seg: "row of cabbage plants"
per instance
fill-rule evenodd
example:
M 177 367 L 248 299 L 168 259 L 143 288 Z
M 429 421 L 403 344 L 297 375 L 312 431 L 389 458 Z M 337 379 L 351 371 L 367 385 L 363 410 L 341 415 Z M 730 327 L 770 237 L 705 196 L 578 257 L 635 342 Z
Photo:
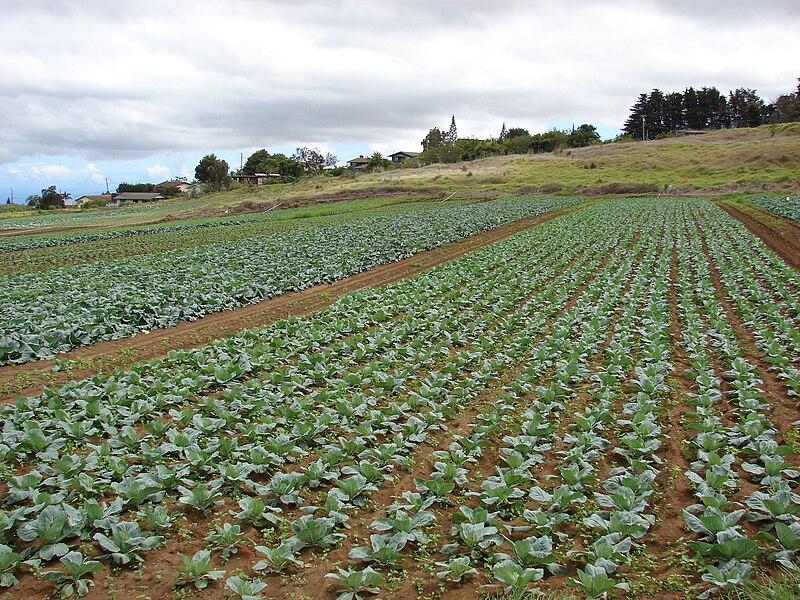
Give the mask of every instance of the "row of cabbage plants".
M 763 382 L 759 366 L 748 360 L 722 303 L 720 293 L 743 309 L 750 309 L 750 324 L 756 336 L 776 326 L 782 331 L 796 330 L 797 313 L 794 309 L 794 325 L 786 323 L 792 312 L 792 303 L 785 301 L 786 285 L 796 286 L 796 277 L 751 237 L 747 246 L 740 245 L 747 237 L 736 223 L 695 207 L 692 215 L 707 235 L 704 242 L 696 235 L 679 239 L 677 259 L 683 276 L 679 281 L 679 311 L 684 348 L 691 367 L 687 374 L 692 381 L 690 426 L 698 432 L 690 441 L 692 464 L 686 475 L 692 483 L 697 503 L 683 509 L 687 528 L 699 538 L 691 545 L 706 562 L 702 579 L 712 585 L 704 596 L 718 589 L 741 584 L 752 576 L 756 559 L 765 552 L 755 541 L 768 541 L 770 559 L 790 569 L 795 569 L 793 559 L 800 543 L 800 497 L 793 490 L 800 475 L 786 458 L 793 450 L 780 442 L 779 430 L 770 420 L 771 405 L 761 386 Z M 785 360 L 773 361 L 770 368 L 785 376 L 793 355 L 783 346 L 780 352 Z M 776 348 L 760 344 L 765 357 L 776 354 Z M 759 298 L 762 310 L 754 312 L 748 302 Z M 715 287 L 712 268 L 720 274 L 721 291 Z M 733 255 L 730 246 L 737 246 L 743 257 Z M 725 416 L 733 419 L 732 425 L 724 426 Z M 748 534 L 747 522 L 757 525 Z M 714 259 L 710 268 L 706 254 Z M 789 387 L 787 397 L 797 391 Z M 732 280 L 743 286 L 733 288 Z
M 512 198 L 460 207 L 431 209 L 414 213 L 359 219 L 342 224 L 286 231 L 277 234 L 118 260 L 2 277 L 0 289 L 0 321 L 3 325 L 0 337 L 0 365 L 49 358 L 75 347 L 130 336 L 140 331 L 167 326 L 316 285 L 327 283 L 517 220 L 575 204 L 574 198 Z
M 755 205 L 781 216 L 800 223 L 800 197 L 796 196 L 747 196 L 747 201 Z
M 164 224 L 121 228 L 91 229 L 50 233 L 45 231 L 35 234 L 0 237 L 0 273 L 25 272 L 97 261 L 107 261 L 119 258 L 270 234 L 280 231 L 310 226 L 329 225 L 370 216 L 386 216 L 438 208 L 450 208 L 470 203 L 463 201 L 409 202 L 372 206 L 346 202 L 333 208 L 306 211 L 296 208 L 241 215 L 232 217 L 187 219 Z

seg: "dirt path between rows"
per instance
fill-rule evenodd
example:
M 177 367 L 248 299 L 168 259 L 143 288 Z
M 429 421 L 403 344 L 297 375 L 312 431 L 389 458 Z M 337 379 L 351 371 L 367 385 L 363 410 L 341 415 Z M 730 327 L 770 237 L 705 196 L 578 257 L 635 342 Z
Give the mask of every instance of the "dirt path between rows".
M 55 360 L 39 361 L 0 367 L 0 402 L 10 401 L 20 396 L 29 396 L 39 393 L 43 385 L 56 385 L 72 379 L 79 379 L 120 366 L 124 367 L 139 361 L 163 358 L 171 349 L 200 347 L 213 340 L 233 334 L 245 328 L 263 326 L 289 316 L 305 316 L 328 306 L 347 293 L 368 287 L 394 283 L 442 263 L 458 258 L 470 252 L 579 209 L 583 205 L 578 205 L 525 219 L 467 238 L 343 279 L 332 284 L 315 286 L 302 291 L 286 293 L 271 299 L 232 310 L 213 313 L 193 322 L 185 322 L 173 327 L 138 334 L 133 337 L 77 348 L 60 356 L 60 360 L 67 368 L 54 373 Z
M 729 204 L 721 202 L 717 204 L 729 214 L 744 224 L 747 229 L 762 240 L 770 249 L 781 257 L 788 264 L 796 269 L 800 269 L 800 226 L 789 220 L 770 213 L 764 214 L 761 210 L 748 207 L 747 212 Z

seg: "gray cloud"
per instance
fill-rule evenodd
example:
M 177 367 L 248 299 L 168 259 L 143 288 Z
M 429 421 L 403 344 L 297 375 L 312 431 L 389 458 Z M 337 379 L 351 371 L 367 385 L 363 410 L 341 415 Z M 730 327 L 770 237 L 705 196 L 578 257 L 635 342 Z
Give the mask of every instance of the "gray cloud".
M 417 139 L 432 125 L 446 126 L 451 114 L 457 114 L 461 134 L 494 135 L 500 122 L 537 129 L 572 120 L 619 127 L 638 93 L 656 87 L 669 91 L 689 85 L 715 85 L 723 91 L 740 86 L 753 87 L 768 98 L 795 88 L 798 12 L 795 1 L 751 2 L 620 1 L 571 3 L 511 1 L 490 3 L 477 0 L 374 2 L 303 0 L 291 3 L 249 0 L 223 5 L 208 1 L 113 3 L 0 0 L 6 26 L 0 41 L 0 123 L 0 162 L 37 154 L 82 156 L 89 160 L 138 157 L 208 148 L 230 149 L 340 141 L 368 144 Z

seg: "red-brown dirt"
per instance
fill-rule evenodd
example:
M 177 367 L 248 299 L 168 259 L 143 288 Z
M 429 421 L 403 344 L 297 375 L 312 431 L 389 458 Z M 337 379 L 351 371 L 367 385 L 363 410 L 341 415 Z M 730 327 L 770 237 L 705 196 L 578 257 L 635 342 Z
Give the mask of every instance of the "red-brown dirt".
M 735 218 L 743 223 L 750 232 L 757 236 L 774 252 L 796 269 L 800 269 L 800 226 L 789 220 L 751 206 L 736 206 L 726 203 L 718 203 L 718 205 Z

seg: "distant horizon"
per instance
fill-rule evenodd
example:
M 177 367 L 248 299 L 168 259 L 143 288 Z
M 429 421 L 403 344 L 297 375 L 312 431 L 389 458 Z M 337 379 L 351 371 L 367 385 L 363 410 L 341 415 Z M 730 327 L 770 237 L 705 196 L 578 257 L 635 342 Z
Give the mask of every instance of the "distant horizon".
M 189 182 L 194 181 L 194 169 L 202 157 L 209 154 L 214 154 L 219 158 L 227 161 L 232 171 L 236 171 L 249 155 L 262 148 L 253 148 L 243 152 L 219 150 L 205 150 L 181 154 L 181 165 L 175 170 L 158 170 L 161 176 L 153 178 L 140 163 L 151 161 L 151 157 L 134 161 L 111 161 L 119 164 L 123 172 L 131 173 L 131 177 L 120 179 L 108 177 L 109 192 L 114 193 L 120 183 L 156 183 L 184 176 Z M 393 152 L 402 151 L 422 152 L 421 137 L 416 148 L 398 147 L 393 150 L 382 152 L 366 145 L 340 144 L 325 145 L 323 150 L 332 152 L 337 157 L 339 166 L 346 166 L 348 160 L 362 155 L 368 156 L 376 151 L 381 152 L 383 156 L 387 156 Z M 85 195 L 101 194 L 105 192 L 105 174 L 102 181 L 92 181 L 77 185 L 69 189 L 59 184 L 55 177 L 46 186 L 36 189 L 34 187 L 26 188 L 31 190 L 21 197 L 14 188 L 15 204 L 25 205 L 25 199 L 32 195 L 37 194 L 51 185 L 55 185 L 59 191 L 69 192 L 74 199 Z M 298 147 L 273 148 L 266 148 L 271 154 L 282 153 L 290 157 Z M 108 168 L 105 161 L 89 162 L 90 168 L 86 171 L 90 178 L 94 174 L 93 165 L 100 173 L 100 167 Z M 605 140 L 612 139 L 621 133 L 621 129 L 607 130 L 606 135 L 598 128 L 601 138 Z M 70 162 L 73 158 L 66 156 L 38 157 L 57 163 Z M 568 130 L 572 127 L 571 123 L 569 127 L 551 127 L 544 131 L 555 129 Z M 175 157 L 164 156 L 164 162 L 173 162 Z M 336 152 L 337 148 L 342 148 L 346 153 Z M 461 137 L 477 137 L 467 133 Z M 587 121 L 575 124 L 576 127 Z M 440 124 L 441 129 L 446 124 Z M 506 125 L 512 127 L 517 124 Z M 542 133 L 534 131 L 530 133 Z

